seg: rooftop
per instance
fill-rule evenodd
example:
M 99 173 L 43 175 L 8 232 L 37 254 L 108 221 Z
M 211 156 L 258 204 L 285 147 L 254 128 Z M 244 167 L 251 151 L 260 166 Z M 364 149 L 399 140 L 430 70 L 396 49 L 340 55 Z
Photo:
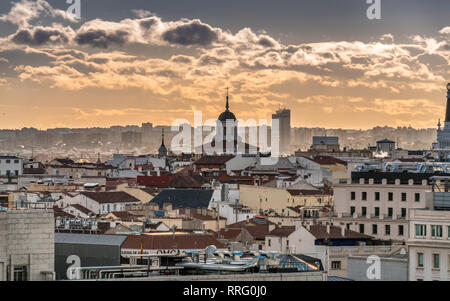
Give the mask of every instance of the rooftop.
M 81 192 L 81 194 L 101 204 L 108 203 L 136 203 L 140 202 L 140 200 L 125 192 L 119 191 L 112 191 L 108 192 Z

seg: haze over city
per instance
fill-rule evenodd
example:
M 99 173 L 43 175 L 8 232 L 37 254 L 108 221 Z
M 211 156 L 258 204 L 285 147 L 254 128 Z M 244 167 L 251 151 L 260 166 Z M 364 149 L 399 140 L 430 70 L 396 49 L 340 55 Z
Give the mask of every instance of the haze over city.
M 156 124 L 170 125 L 178 117 L 193 122 L 193 111 L 202 110 L 204 119 L 215 118 L 224 105 L 225 87 L 230 86 L 230 107 L 242 119 L 270 119 L 270 115 L 281 106 L 291 108 L 291 126 L 333 128 L 366 129 L 378 126 L 411 126 L 415 128 L 435 128 L 438 118 L 444 119 L 445 101 L 442 97 L 449 74 L 450 50 L 449 1 L 383 1 L 381 21 L 366 19 L 366 1 L 248 1 L 243 2 L 189 1 L 81 1 L 81 21 L 66 15 L 66 1 L 12 1 L 0 2 L 0 128 L 9 129 L 28 127 L 43 129 L 61 127 L 108 127 L 112 125 L 137 125 L 150 121 Z

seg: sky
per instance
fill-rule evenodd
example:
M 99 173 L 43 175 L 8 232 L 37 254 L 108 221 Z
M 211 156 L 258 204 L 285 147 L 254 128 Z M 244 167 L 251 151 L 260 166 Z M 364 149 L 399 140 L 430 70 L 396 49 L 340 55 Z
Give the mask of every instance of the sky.
M 169 125 L 179 118 L 193 122 L 194 111 L 202 111 L 203 121 L 216 118 L 224 110 L 227 85 L 230 93 L 230 109 L 240 119 L 268 119 L 280 107 L 291 108 L 291 126 L 365 129 L 377 126 L 411 126 L 417 128 L 435 127 L 439 118 L 444 119 L 446 100 L 446 83 L 450 81 L 450 0 L 380 0 L 381 19 L 368 19 L 366 12 L 370 5 L 364 0 L 269 1 L 265 0 L 216 1 L 212 0 L 130 0 L 124 1 L 102 0 L 80 0 L 80 20 L 66 12 L 70 5 L 64 0 L 0 1 L 0 128 L 9 129 L 32 127 L 43 129 L 59 127 L 106 127 L 114 125 L 138 125 L 144 122 Z

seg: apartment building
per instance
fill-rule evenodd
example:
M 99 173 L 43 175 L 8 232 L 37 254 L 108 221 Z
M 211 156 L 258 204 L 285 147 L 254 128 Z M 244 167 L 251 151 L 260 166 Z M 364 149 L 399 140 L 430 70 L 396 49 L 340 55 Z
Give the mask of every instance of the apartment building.
M 16 177 L 23 174 L 23 159 L 15 156 L 0 156 L 0 176 L 14 176 Z
M 437 281 L 446 281 L 450 280 L 450 176 L 440 176 L 431 177 L 432 190 L 432 206 L 428 209 L 418 209 L 410 211 L 410 219 L 409 224 L 410 232 L 407 244 L 409 248 L 409 279 L 414 280 Z
M 409 250 L 409 280 L 416 281 L 424 280 L 427 281 L 446 281 L 450 280 L 450 211 L 425 210 L 416 209 L 410 211 L 410 220 L 409 224 L 410 230 L 410 234 L 407 243 Z
M 434 174 L 405 171 L 354 171 L 346 183 L 336 184 L 334 188 L 334 212 L 333 223 L 361 233 L 370 235 L 378 239 L 405 242 L 409 235 L 408 228 L 409 213 L 411 209 L 430 208 L 431 204 L 431 191 L 430 178 Z

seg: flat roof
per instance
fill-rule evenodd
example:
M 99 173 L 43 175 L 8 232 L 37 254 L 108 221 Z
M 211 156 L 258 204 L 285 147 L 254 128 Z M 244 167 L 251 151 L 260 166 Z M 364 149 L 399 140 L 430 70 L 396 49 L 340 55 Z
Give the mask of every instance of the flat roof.
M 100 245 L 115 245 L 120 247 L 127 237 L 123 235 L 109 235 L 87 234 L 63 233 L 55 233 L 55 243 L 81 244 Z

